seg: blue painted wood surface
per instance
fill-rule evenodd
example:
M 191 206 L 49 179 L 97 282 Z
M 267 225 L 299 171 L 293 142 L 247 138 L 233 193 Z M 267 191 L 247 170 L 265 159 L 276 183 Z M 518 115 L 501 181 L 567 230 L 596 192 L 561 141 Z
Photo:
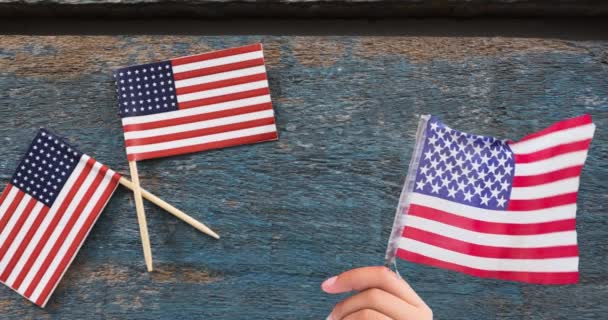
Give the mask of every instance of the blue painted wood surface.
M 581 253 L 581 284 L 569 286 L 541 286 L 482 279 L 429 267 L 399 261 L 399 270 L 434 310 L 437 319 L 600 319 L 608 312 L 608 253 L 608 219 L 606 215 L 608 160 L 608 41 L 563 41 L 558 39 L 393 37 L 167 36 L 1 36 L 0 45 L 0 181 L 5 185 L 36 129 L 43 126 L 67 136 L 84 151 L 123 173 L 128 172 L 119 118 L 116 113 L 111 69 L 127 65 L 260 41 L 264 42 L 270 85 L 280 133 L 280 141 L 149 161 L 139 163 L 142 185 L 212 227 L 223 236 L 217 242 L 146 202 L 156 273 L 145 272 L 132 193 L 119 187 L 45 310 L 36 307 L 5 287 L 0 287 L 0 318 L 12 319 L 323 319 L 342 296 L 327 296 L 318 289 L 322 280 L 348 268 L 382 263 L 386 243 L 414 141 L 418 115 L 433 113 L 455 128 L 476 133 L 516 139 L 566 117 L 590 112 L 598 128 L 582 178 L 577 224 Z

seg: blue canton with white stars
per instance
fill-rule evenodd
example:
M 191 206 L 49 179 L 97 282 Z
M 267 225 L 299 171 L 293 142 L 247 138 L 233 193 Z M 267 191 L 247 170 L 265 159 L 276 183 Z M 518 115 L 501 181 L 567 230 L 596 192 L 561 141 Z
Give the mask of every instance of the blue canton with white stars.
M 60 137 L 55 135 L 44 129 L 40 129 L 38 133 L 32 142 L 27 152 L 19 164 L 16 171 L 11 180 L 13 185 L 49 207 L 52 205 L 82 156 L 82 153 L 75 149 L 67 143 Z
M 427 123 L 426 138 L 420 160 L 413 191 L 481 208 L 503 210 L 507 208 L 514 171 L 514 162 L 512 152 L 505 141 L 489 137 L 469 134 L 457 131 L 448 127 L 439 121 L 433 116 Z
M 177 110 L 178 106 L 174 83 L 172 67 L 170 61 L 162 61 L 164 62 L 153 63 L 133 66 L 116 70 L 114 75 L 115 79 L 119 110 L 120 117 L 128 117 L 152 114 Z

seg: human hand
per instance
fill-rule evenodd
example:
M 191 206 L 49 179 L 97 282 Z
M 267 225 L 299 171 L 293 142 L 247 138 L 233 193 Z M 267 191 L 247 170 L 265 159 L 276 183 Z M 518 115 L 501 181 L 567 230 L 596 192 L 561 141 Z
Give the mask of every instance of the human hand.
M 432 311 L 408 284 L 396 274 L 384 266 L 374 266 L 352 269 L 324 281 L 321 286 L 326 293 L 335 294 L 357 291 L 358 293 L 347 298 L 338 303 L 327 318 L 328 320 L 429 320 L 433 318 Z

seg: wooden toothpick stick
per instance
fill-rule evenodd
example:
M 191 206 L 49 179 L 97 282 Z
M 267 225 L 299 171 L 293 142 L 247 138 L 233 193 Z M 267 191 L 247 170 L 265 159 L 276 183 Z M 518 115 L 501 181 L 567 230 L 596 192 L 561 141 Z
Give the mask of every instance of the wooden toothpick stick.
M 220 239 L 220 236 L 204 224 L 200 222 L 178 209 L 174 207 L 170 204 L 161 199 L 142 188 L 140 189 L 143 197 L 148 200 L 162 208 L 176 217 L 187 223 L 195 228 L 200 231 L 216 239 Z M 129 189 L 134 190 L 134 184 L 126 178 L 120 177 L 119 183 Z
M 148 272 L 153 271 L 152 257 L 150 244 L 149 237 L 143 203 L 137 168 L 136 161 L 129 161 L 129 165 L 131 176 L 133 180 L 133 190 L 135 201 L 136 209 L 138 220 L 144 255 L 145 261 L 147 268 Z

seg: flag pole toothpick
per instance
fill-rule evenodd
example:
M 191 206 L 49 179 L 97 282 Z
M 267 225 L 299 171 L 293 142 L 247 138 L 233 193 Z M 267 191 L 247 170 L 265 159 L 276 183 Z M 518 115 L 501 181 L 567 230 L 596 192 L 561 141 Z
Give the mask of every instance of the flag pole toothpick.
M 144 189 L 140 187 L 142 197 L 157 205 L 181 220 L 187 223 L 198 230 L 216 239 L 220 239 L 220 236 L 204 224 L 200 222 L 178 209 L 174 207 L 170 204 Z M 131 190 L 135 188 L 133 183 L 127 179 L 121 176 L 119 183 Z
M 133 187 L 132 189 L 134 194 L 136 209 L 138 220 L 143 249 L 144 257 L 148 272 L 153 271 L 152 256 L 146 219 L 144 208 L 143 204 L 142 193 L 139 182 L 139 178 L 137 168 L 136 161 L 129 161 L 130 172 L 133 182 Z

